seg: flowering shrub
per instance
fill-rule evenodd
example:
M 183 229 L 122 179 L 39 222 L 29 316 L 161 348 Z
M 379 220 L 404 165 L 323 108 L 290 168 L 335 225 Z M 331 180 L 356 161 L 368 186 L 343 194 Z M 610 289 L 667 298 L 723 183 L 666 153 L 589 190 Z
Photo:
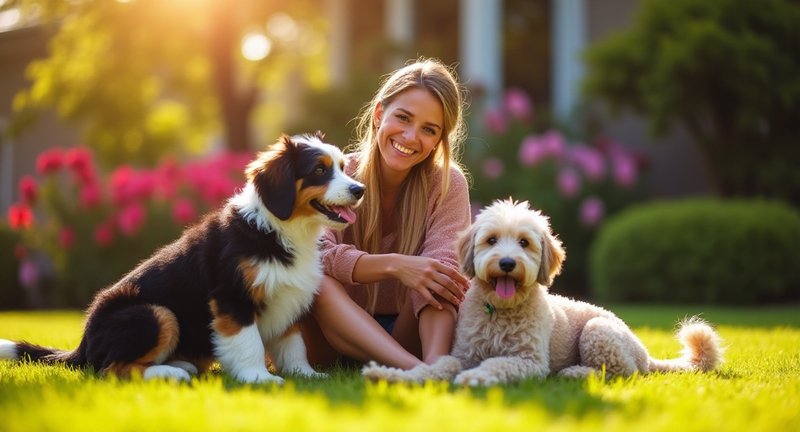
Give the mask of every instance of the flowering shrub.
M 168 159 L 152 169 L 139 169 L 129 166 L 121 166 L 104 176 L 96 169 L 91 152 L 82 147 L 63 149 L 52 149 L 40 154 L 36 162 L 37 175 L 25 175 L 19 182 L 19 201 L 9 208 L 7 217 L 9 228 L 19 231 L 22 241 L 17 254 L 20 264 L 18 274 L 19 282 L 25 289 L 35 291 L 47 286 L 43 301 L 47 306 L 85 306 L 95 292 L 116 280 L 159 247 L 176 238 L 185 226 L 196 221 L 200 215 L 221 204 L 244 182 L 243 169 L 253 155 L 223 153 L 184 164 Z
M 565 244 L 567 251 L 567 258 L 562 276 L 556 279 L 557 292 L 580 296 L 587 293 L 587 252 L 597 229 L 608 215 L 633 202 L 641 196 L 641 172 L 645 164 L 644 158 L 629 151 L 611 138 L 598 136 L 588 138 L 572 137 L 565 132 L 534 117 L 534 104 L 522 90 L 510 89 L 505 93 L 501 107 L 486 109 L 481 119 L 487 133 L 485 150 L 480 152 L 473 150 L 467 154 L 466 161 L 473 178 L 474 187 L 471 195 L 476 210 L 496 199 L 512 197 L 518 200 L 526 200 L 549 216 L 554 230 Z

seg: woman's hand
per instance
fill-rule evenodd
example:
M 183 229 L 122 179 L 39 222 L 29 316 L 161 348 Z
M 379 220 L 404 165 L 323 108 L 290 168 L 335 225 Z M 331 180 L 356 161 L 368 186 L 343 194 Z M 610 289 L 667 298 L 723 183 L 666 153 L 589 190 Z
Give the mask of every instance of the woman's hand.
M 419 292 L 431 306 L 441 310 L 443 305 L 433 296 L 434 293 L 456 306 L 460 304 L 464 297 L 464 293 L 469 285 L 469 281 L 457 271 L 432 258 L 398 254 L 394 254 L 391 274 L 404 285 Z

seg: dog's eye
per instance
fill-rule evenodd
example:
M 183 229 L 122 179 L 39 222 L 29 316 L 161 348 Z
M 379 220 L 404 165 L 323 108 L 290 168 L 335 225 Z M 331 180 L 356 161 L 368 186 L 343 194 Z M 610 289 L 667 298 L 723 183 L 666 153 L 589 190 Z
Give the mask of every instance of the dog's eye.
M 497 241 L 496 237 L 492 236 L 487 239 L 487 243 L 490 245 L 494 245 L 498 242 Z
M 319 176 L 325 174 L 327 170 L 326 171 L 326 167 L 323 165 L 320 165 L 316 166 L 313 172 L 314 174 Z
M 519 240 L 519 244 L 522 248 L 526 248 L 530 245 L 529 244 L 528 240 L 524 239 L 520 239 L 522 240 Z

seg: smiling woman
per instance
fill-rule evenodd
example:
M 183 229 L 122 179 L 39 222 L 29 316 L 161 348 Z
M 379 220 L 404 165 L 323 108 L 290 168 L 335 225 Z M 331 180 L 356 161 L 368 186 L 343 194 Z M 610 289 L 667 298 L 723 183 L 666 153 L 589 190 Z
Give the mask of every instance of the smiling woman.
M 468 226 L 470 218 L 467 182 L 457 159 L 464 131 L 462 90 L 451 70 L 438 61 L 423 59 L 391 73 L 359 117 L 359 141 L 347 159 L 345 171 L 366 185 L 367 191 L 352 228 L 343 233 L 329 232 L 323 243 L 323 262 L 326 274 L 311 313 L 301 326 L 313 362 L 330 365 L 342 356 L 362 361 L 375 360 L 395 367 L 410 368 L 422 362 L 431 362 L 450 351 L 457 308 L 468 283 L 458 271 L 454 242 L 457 234 Z

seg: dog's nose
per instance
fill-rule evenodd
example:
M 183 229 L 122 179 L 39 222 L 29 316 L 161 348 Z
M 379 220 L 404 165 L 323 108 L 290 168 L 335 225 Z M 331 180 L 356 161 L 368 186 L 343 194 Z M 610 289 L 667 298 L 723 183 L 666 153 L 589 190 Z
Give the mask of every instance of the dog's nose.
M 514 259 L 507 257 L 500 259 L 499 264 L 500 269 L 505 272 L 508 273 L 514 270 L 515 266 L 516 266 L 516 262 Z
M 357 184 L 352 184 L 354 185 L 350 185 L 349 190 L 352 195 L 357 199 L 359 199 L 363 196 L 365 192 L 365 188 L 363 185 Z

